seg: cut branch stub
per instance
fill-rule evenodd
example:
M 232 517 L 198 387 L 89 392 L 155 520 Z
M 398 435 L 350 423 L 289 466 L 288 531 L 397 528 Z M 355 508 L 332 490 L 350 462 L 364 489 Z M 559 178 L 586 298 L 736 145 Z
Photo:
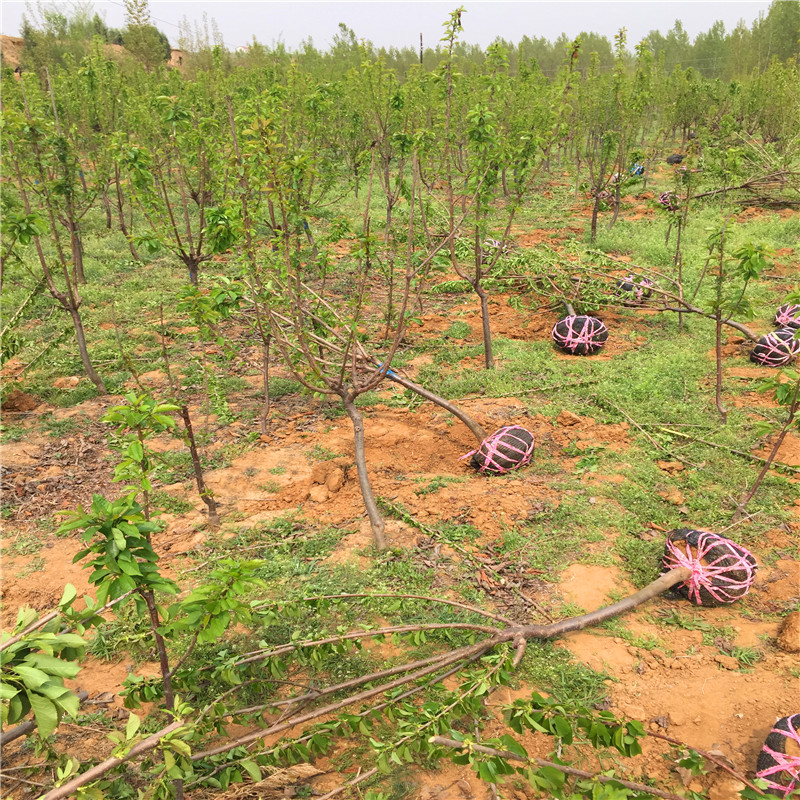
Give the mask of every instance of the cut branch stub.
M 570 315 L 558 321 L 554 326 L 551 333 L 552 338 L 556 345 L 562 350 L 573 355 L 591 355 L 597 352 L 606 344 L 609 333 L 607 327 L 599 318 L 582 315 Z
M 800 340 L 795 339 L 795 330 L 788 328 L 774 331 L 760 338 L 750 354 L 750 360 L 755 363 L 770 367 L 780 367 L 790 362 L 800 351 Z
M 754 582 L 758 566 L 754 556 L 745 548 L 721 535 L 705 531 L 684 528 L 671 531 L 668 535 L 661 564 L 665 570 L 673 570 L 683 566 L 692 570 L 689 579 L 675 587 L 675 591 L 696 605 L 715 607 L 734 602 L 746 595 Z
M 502 427 L 482 441 L 480 447 L 462 456 L 461 460 L 470 458 L 470 465 L 480 473 L 503 474 L 529 464 L 533 456 L 534 448 L 534 435 L 523 427 L 516 425 Z
M 788 797 L 794 791 L 800 789 L 800 712 L 777 720 L 766 740 L 758 758 L 756 777 L 765 780 L 769 791 Z

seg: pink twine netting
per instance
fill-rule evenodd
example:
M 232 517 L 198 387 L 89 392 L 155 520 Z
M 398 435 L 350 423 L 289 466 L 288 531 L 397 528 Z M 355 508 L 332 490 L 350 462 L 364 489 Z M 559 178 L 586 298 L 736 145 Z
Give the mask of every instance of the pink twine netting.
M 594 353 L 604 346 L 608 338 L 608 329 L 599 318 L 580 315 L 570 315 L 557 322 L 551 332 L 552 339 L 560 348 L 574 355 L 589 355 Z
M 666 210 L 671 211 L 677 210 L 679 206 L 677 197 L 674 192 L 668 191 L 660 194 L 658 201 Z
M 776 312 L 774 319 L 776 325 L 780 328 L 787 328 L 796 329 L 800 328 L 800 305 L 787 303 L 779 307 Z
M 767 788 L 788 796 L 794 790 L 800 789 L 800 756 L 790 755 L 774 748 L 783 746 L 785 752 L 787 741 L 792 740 L 800 749 L 800 714 L 795 714 L 778 720 L 767 738 L 758 759 L 756 777 L 763 779 L 767 782 Z M 788 783 L 777 783 L 769 779 L 773 777 L 788 781 Z M 786 740 L 781 743 L 781 737 Z
M 621 279 L 617 283 L 617 289 L 616 294 L 629 301 L 634 301 L 640 303 L 651 296 L 651 290 L 654 285 L 653 281 L 645 277 L 640 277 L 630 274 Z
M 485 472 L 503 474 L 527 465 L 531 461 L 534 450 L 534 435 L 522 426 L 512 425 L 499 429 L 485 439 L 478 448 L 462 456 L 461 460 L 471 457 L 471 465 L 481 473 Z
M 731 603 L 746 595 L 754 582 L 757 570 L 757 562 L 748 550 L 723 536 L 711 532 L 685 529 L 671 531 L 666 542 L 662 562 L 664 573 L 676 568 L 685 567 L 690 569 L 692 574 L 687 580 L 677 586 L 676 590 L 695 605 L 716 606 Z
M 774 331 L 760 338 L 750 354 L 750 360 L 755 363 L 770 367 L 778 367 L 789 363 L 800 351 L 800 341 L 794 337 L 794 330 L 788 328 Z

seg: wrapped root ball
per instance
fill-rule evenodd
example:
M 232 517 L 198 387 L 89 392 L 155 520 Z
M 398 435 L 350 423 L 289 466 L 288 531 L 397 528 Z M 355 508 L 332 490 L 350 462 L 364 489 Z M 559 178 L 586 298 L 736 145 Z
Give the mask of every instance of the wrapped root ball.
M 681 567 L 687 567 L 693 571 L 688 580 L 676 586 L 674 590 L 696 605 L 715 607 L 734 602 L 746 594 L 754 582 L 758 563 L 748 550 L 720 534 L 684 528 L 671 531 L 666 542 L 662 562 L 664 572 Z
M 800 329 L 800 305 L 792 304 L 787 303 L 779 307 L 776 312 L 774 319 L 776 325 L 780 328 L 796 330 Z
M 790 362 L 800 351 L 800 340 L 794 338 L 794 330 L 787 328 L 772 332 L 760 338 L 750 354 L 750 360 L 755 363 L 770 367 L 780 367 Z
M 559 348 L 573 355 L 590 355 L 596 353 L 606 344 L 608 337 L 608 329 L 602 321 L 595 317 L 581 315 L 571 316 L 564 318 L 555 324 L 551 333 L 552 339 Z
M 800 713 L 778 719 L 767 738 L 758 758 L 756 777 L 766 781 L 770 792 L 786 796 L 800 788 Z
M 464 455 L 462 459 L 471 457 L 470 465 L 482 473 L 502 474 L 527 465 L 532 459 L 534 448 L 534 436 L 529 430 L 517 425 L 512 425 L 501 428 L 486 438 L 481 444 L 479 448 Z
M 658 203 L 668 211 L 676 211 L 679 207 L 679 201 L 674 192 L 668 191 L 663 193 L 659 196 Z
M 639 304 L 651 296 L 651 290 L 654 285 L 652 281 L 647 278 L 629 275 L 617 281 L 615 295 L 622 298 L 624 303 L 630 305 L 634 305 Z
M 504 244 L 498 240 L 492 238 L 484 240 L 482 248 L 482 258 L 484 262 L 494 259 L 499 250 L 500 256 L 505 256 L 509 254 L 510 248 L 508 244 Z

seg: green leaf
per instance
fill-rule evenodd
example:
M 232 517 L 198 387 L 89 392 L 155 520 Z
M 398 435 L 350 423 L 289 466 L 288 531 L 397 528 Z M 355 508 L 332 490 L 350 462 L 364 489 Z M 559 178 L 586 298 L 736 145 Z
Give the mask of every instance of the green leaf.
M 77 590 L 71 583 L 66 584 L 61 600 L 58 605 L 62 608 L 69 606 L 74 601 L 77 596 Z
M 7 683 L 0 683 L 0 700 L 9 700 L 19 693 L 20 689 L 14 687 Z
M 125 737 L 129 742 L 135 736 L 140 726 L 141 722 L 140 718 L 135 714 L 131 712 L 126 725 Z
M 134 460 L 138 462 L 142 461 L 144 457 L 144 451 L 142 445 L 139 441 L 134 441 L 130 443 L 127 449 L 127 454 Z
M 36 719 L 39 735 L 43 737 L 47 737 L 54 731 L 58 724 L 58 712 L 56 707 L 50 700 L 35 692 L 28 691 L 28 698 Z
M 22 678 L 23 682 L 28 689 L 36 690 L 49 681 L 49 676 L 43 671 L 22 664 L 18 664 L 14 668 L 18 675 Z
M 75 678 L 81 668 L 76 663 L 41 653 L 30 653 L 26 659 L 27 663 L 51 675 L 62 678 Z
M 116 527 L 113 527 L 111 531 L 112 536 L 115 544 L 120 551 L 124 551 L 127 547 L 127 542 L 123 532 Z
M 245 770 L 254 782 L 259 782 L 262 778 L 261 772 L 257 764 L 249 759 L 246 759 L 240 762 L 240 766 Z

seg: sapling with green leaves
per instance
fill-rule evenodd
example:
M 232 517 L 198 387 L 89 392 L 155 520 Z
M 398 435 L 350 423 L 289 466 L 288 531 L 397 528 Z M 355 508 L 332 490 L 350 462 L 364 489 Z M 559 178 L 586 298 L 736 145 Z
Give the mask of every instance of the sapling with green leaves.
M 139 142 L 133 135 L 119 136 L 115 142 L 115 154 L 121 168 L 129 178 L 130 193 L 144 220 L 138 232 L 132 232 L 134 244 L 153 254 L 163 247 L 176 255 L 186 266 L 191 284 L 198 284 L 200 266 L 217 254 L 225 252 L 236 243 L 241 225 L 237 210 L 229 203 L 231 187 L 224 164 L 229 144 L 228 138 L 221 135 L 218 121 L 180 97 L 159 95 L 150 101 L 157 121 Z
M 56 728 L 65 713 L 75 717 L 79 706 L 79 696 L 64 686 L 64 679 L 74 679 L 80 670 L 78 663 L 85 653 L 86 642 L 79 635 L 61 630 L 64 618 L 61 613 L 52 613 L 44 620 L 32 608 L 19 608 L 14 629 L 10 635 L 5 633 L 0 641 L 0 696 L 3 727 L 20 723 L 32 712 L 34 718 L 29 724 L 19 726 L 23 734 L 38 727 L 39 736 L 47 738 Z M 59 610 L 66 610 L 76 599 L 77 593 L 73 585 L 67 585 L 59 605 Z M 4 745 L 14 739 L 17 734 L 5 729 L 1 740 Z
M 75 199 L 84 193 L 78 181 L 78 153 L 63 134 L 58 117 L 53 118 L 55 108 L 33 83 L 23 80 L 12 86 L 13 94 L 4 93 L 14 105 L 3 110 L 4 163 L 21 202 L 23 215 L 18 221 L 24 226 L 24 235 L 32 238 L 41 270 L 51 296 L 70 316 L 84 370 L 100 394 L 106 394 L 105 384 L 93 365 L 89 354 L 81 310 L 83 300 L 78 286 L 85 281 L 82 271 L 83 246 L 78 222 L 91 206 L 91 201 Z
M 750 320 L 756 315 L 746 294 L 751 281 L 756 280 L 768 266 L 766 259 L 769 251 L 763 244 L 755 245 L 749 242 L 741 246 L 732 254 L 736 261 L 730 268 L 725 250 L 727 221 L 720 230 L 712 232 L 708 240 L 709 259 L 716 260 L 716 267 L 714 277 L 714 295 L 709 309 L 715 320 L 715 347 L 716 369 L 715 402 L 724 425 L 727 418 L 727 412 L 722 403 L 722 325 L 730 323 L 734 316 Z
M 88 580 L 108 597 L 115 598 L 130 592 L 139 613 L 146 610 L 159 661 L 165 710 L 175 712 L 176 702 L 168 653 L 162 630 L 163 618 L 156 599 L 156 593 L 175 594 L 179 589 L 173 581 L 161 575 L 157 566 L 158 556 L 153 548 L 150 536 L 162 526 L 150 519 L 150 512 L 139 505 L 134 498 L 140 489 L 147 495 L 149 465 L 143 448 L 142 423 L 136 418 L 157 415 L 145 402 L 132 398 L 131 405 L 114 414 L 121 420 L 120 427 L 132 430 L 135 436 L 126 450 L 123 461 L 124 466 L 118 475 L 140 479 L 133 492 L 111 502 L 96 494 L 88 511 L 79 506 L 76 511 L 66 514 L 66 520 L 59 529 L 59 534 L 80 530 L 85 547 L 74 556 L 73 563 L 88 558 L 93 570 Z M 176 778 L 175 790 L 178 800 L 183 797 L 182 783 Z M 152 419 L 155 424 L 165 424 Z
M 114 481 L 130 481 L 128 488 L 131 497 L 136 497 L 141 491 L 143 498 L 143 511 L 146 519 L 150 519 L 150 493 L 152 489 L 150 478 L 156 466 L 151 454 L 146 445 L 146 439 L 156 434 L 172 430 L 176 423 L 171 414 L 179 410 L 179 406 L 169 403 L 160 403 L 147 393 L 138 394 L 131 392 L 125 395 L 126 403 L 114 406 L 103 416 L 102 421 L 116 425 L 118 437 L 115 444 L 122 458 L 115 466 Z

